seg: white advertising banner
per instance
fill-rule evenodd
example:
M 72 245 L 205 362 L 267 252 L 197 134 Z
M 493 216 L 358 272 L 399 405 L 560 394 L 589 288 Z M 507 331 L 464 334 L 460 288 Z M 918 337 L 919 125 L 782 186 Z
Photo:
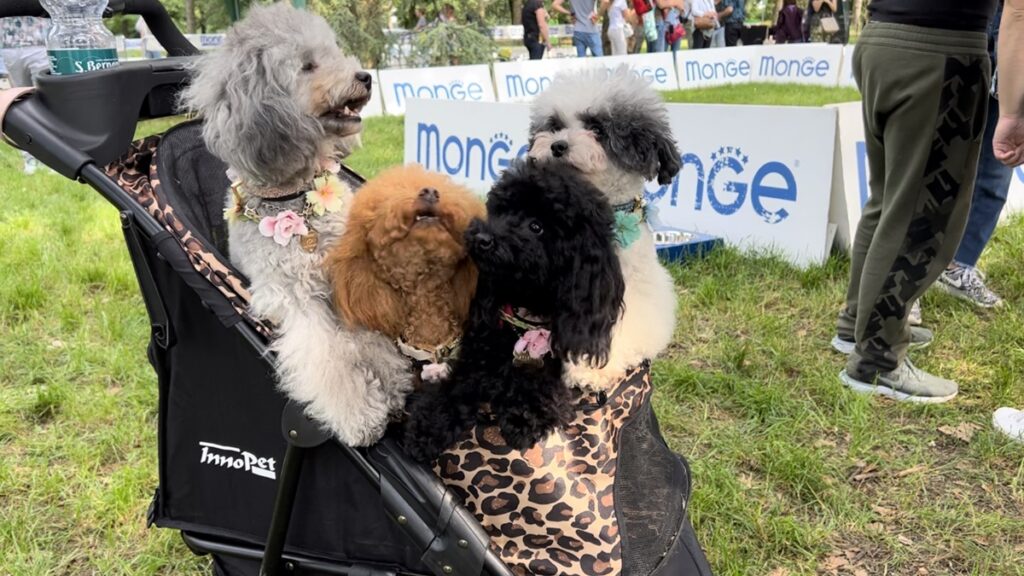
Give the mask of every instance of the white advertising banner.
M 493 64 L 498 100 L 502 102 L 521 102 L 531 100 L 547 88 L 557 73 L 575 70 L 602 68 L 612 70 L 623 64 L 629 65 L 638 78 L 647 82 L 657 90 L 677 90 L 679 86 L 676 77 L 673 58 L 670 52 L 596 58 L 567 58 L 514 62 L 501 62 Z
M 838 82 L 839 86 L 844 87 L 857 88 L 853 72 L 853 56 L 855 45 L 851 44 L 843 47 L 842 56 L 842 62 Z
M 841 240 L 843 248 L 848 249 L 860 218 L 863 206 L 867 202 L 870 192 L 869 186 L 870 170 L 868 165 L 860 101 L 832 106 L 838 113 L 838 139 L 842 169 L 837 171 L 837 181 L 833 187 L 842 194 L 841 209 L 845 209 L 845 217 L 836 220 L 839 226 L 837 237 Z M 1014 168 L 1007 202 L 1002 214 L 1003 218 L 1016 213 L 1024 211 L 1024 167 Z M 833 216 L 841 207 L 833 204 Z
M 429 170 L 447 175 L 484 195 L 513 159 L 525 155 L 528 149 L 529 105 L 514 103 L 495 104 L 451 102 L 413 99 L 409 101 L 404 124 L 404 159 L 406 163 L 419 163 Z
M 360 115 L 365 118 L 383 115 L 383 108 L 381 92 L 382 88 L 379 79 L 378 71 L 374 69 L 365 69 L 365 71 L 371 74 L 373 78 L 373 83 L 371 93 L 371 97 L 369 101 L 364 107 Z
M 472 65 L 434 68 L 404 69 L 383 69 L 378 72 L 385 111 L 390 115 L 404 115 L 407 101 L 413 98 L 475 102 L 494 102 L 495 98 L 489 65 Z
M 762 49 L 758 46 L 739 46 L 737 47 L 704 49 L 698 50 L 682 50 L 678 52 L 676 59 L 677 72 L 680 88 L 684 89 L 708 87 L 729 84 L 746 83 L 752 81 L 752 70 L 756 56 Z
M 751 46 L 679 51 L 676 62 L 679 85 L 683 89 L 752 82 L 792 83 L 834 86 L 838 83 L 842 57 L 842 47 L 838 45 L 822 44 L 787 44 L 783 45 Z
M 838 124 L 837 141 L 838 150 L 833 191 L 833 202 L 830 219 L 837 224 L 837 240 L 843 249 L 848 249 L 860 218 L 862 208 L 868 197 L 867 160 L 864 142 L 861 104 L 859 101 L 828 106 L 837 111 Z
M 701 105 L 668 105 L 671 125 L 680 145 L 682 169 L 671 185 L 647 184 L 646 196 L 657 208 L 660 225 L 717 235 L 740 247 L 776 250 L 800 266 L 823 261 L 828 251 L 829 207 L 835 132 L 835 110 L 818 108 Z M 524 104 L 465 104 L 448 102 L 411 100 L 405 119 L 405 161 L 420 163 L 428 169 L 447 174 L 483 194 L 513 158 L 527 153 L 528 106 Z

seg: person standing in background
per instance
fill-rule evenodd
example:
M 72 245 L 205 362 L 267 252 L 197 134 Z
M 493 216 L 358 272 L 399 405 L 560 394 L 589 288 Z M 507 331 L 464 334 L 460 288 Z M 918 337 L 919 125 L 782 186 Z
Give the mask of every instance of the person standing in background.
M 744 28 L 745 12 L 745 0 L 722 0 L 723 9 L 719 14 L 719 19 L 724 29 L 725 41 L 725 45 L 730 47 L 735 46 L 740 42 Z
M 45 18 L 27 17 L 12 17 L 0 19 L 0 51 L 9 75 L 12 87 L 30 87 L 34 85 L 34 81 L 37 76 L 49 70 L 50 64 L 46 48 L 46 40 L 49 29 L 49 20 Z M 38 161 L 26 152 L 22 151 L 23 159 L 23 169 L 26 174 L 33 174 L 38 168 Z
M 631 11 L 627 4 L 626 0 L 612 0 L 607 13 L 608 17 L 608 36 L 611 47 L 611 52 L 613 56 L 627 55 L 626 35 L 625 27 L 630 25 L 627 20 L 631 18 L 629 15 Z
M 573 41 L 578 57 L 586 57 L 588 49 L 592 56 L 599 57 L 604 55 L 599 23 L 603 14 L 609 6 L 609 0 L 570 0 L 571 11 L 563 6 L 564 0 L 554 0 L 552 7 L 554 11 L 571 17 L 574 28 Z
M 993 137 L 1000 114 L 999 102 L 996 98 L 998 83 L 995 78 L 989 96 L 986 129 L 984 134 L 970 211 L 964 235 L 953 261 L 941 274 L 935 287 L 982 308 L 991 308 L 1003 305 L 1002 299 L 985 285 L 984 276 L 976 267 L 982 252 L 993 234 L 1006 201 L 1013 173 L 1013 169 L 1005 165 L 996 158 L 993 149 Z M 989 26 L 989 52 L 993 67 L 997 65 L 997 47 L 1003 2 L 1000 0 L 993 19 Z
M 150 49 L 150 38 L 152 34 L 143 17 L 139 16 L 137 19 L 134 27 L 141 40 L 145 59 L 154 59 L 159 58 L 163 55 L 160 50 L 154 50 Z
M 550 46 L 548 22 L 548 15 L 542 0 L 527 0 L 523 6 L 521 18 L 524 29 L 524 44 L 528 51 L 530 60 L 542 60 L 545 50 Z
M 993 153 L 996 159 L 1011 168 L 1024 164 L 1024 0 L 1006 0 L 998 40 L 998 74 L 999 78 L 998 95 L 999 115 L 993 134 Z M 993 413 L 994 428 L 1019 442 L 1024 442 L 1024 411 L 1003 406 Z
M 796 0 L 784 0 L 784 7 L 779 11 L 774 39 L 777 44 L 796 43 L 802 43 L 804 40 L 802 33 L 802 28 L 803 10 L 796 5 Z
M 836 32 L 829 32 L 824 29 L 822 23 L 822 19 L 829 18 L 835 20 L 836 4 L 838 0 L 811 0 L 808 4 L 806 12 L 806 23 L 804 34 L 807 42 L 819 42 L 830 43 L 835 41 Z
M 693 20 L 694 26 L 693 42 L 691 48 L 696 49 L 702 49 L 711 47 L 713 35 L 720 27 L 718 19 L 718 14 L 712 0 L 693 0 L 690 12 L 691 19 Z
M 855 392 L 888 396 L 897 400 L 927 403 L 947 402 L 958 394 L 958 383 L 919 370 L 907 357 L 908 349 L 924 347 L 933 339 L 929 330 L 909 327 L 908 316 L 912 304 L 932 285 L 956 253 L 967 220 L 985 121 L 991 71 L 985 33 L 997 0 L 873 0 L 868 6 L 871 19 L 858 40 L 853 58 L 853 72 L 863 98 L 863 117 L 871 190 L 859 223 L 851 251 L 850 279 L 845 304 L 839 315 L 832 348 L 849 355 L 838 381 Z

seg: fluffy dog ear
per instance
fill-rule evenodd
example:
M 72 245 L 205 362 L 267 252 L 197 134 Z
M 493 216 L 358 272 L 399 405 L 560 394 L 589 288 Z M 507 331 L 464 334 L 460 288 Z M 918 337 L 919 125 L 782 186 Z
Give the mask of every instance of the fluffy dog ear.
M 561 239 L 555 251 L 555 267 L 559 281 L 556 294 L 557 302 L 552 320 L 551 336 L 553 349 L 562 357 L 571 361 L 586 361 L 594 366 L 603 366 L 607 363 L 611 340 L 612 328 L 621 315 L 625 284 L 616 252 L 614 232 L 614 219 L 610 207 L 594 198 L 578 203 L 583 211 L 578 220 L 582 225 L 569 237 Z
M 676 143 L 670 132 L 666 131 L 658 136 L 656 140 L 657 156 L 658 165 L 657 172 L 657 180 L 659 184 L 664 185 L 671 183 L 673 179 L 682 167 L 680 157 L 680 153 Z
M 205 55 L 199 64 L 192 83 L 183 96 L 182 104 L 188 109 L 202 115 L 204 139 L 213 153 L 248 177 L 258 180 L 257 184 L 277 184 L 301 181 L 312 176 L 319 153 L 318 146 L 323 136 L 323 130 L 318 121 L 304 111 L 297 85 L 299 70 L 285 55 L 276 54 L 274 50 L 247 48 L 242 36 L 231 37 L 239 45 Z
M 452 280 L 456 310 L 459 319 L 464 322 L 469 316 L 470 305 L 473 299 L 477 289 L 477 282 L 478 274 L 477 269 L 468 255 L 457 267 Z
M 374 265 L 365 243 L 365 234 L 344 234 L 337 248 L 333 250 L 327 263 L 334 291 L 333 297 L 337 313 L 346 324 L 371 329 L 392 337 L 400 336 L 405 318 L 405 310 L 400 296 L 396 290 L 378 278 L 374 271 Z

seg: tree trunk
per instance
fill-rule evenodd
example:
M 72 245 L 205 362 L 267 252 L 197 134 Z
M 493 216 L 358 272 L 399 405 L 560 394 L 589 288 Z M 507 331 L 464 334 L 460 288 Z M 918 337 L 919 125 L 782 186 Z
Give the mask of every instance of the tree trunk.
M 522 25 L 522 14 L 523 0 L 509 0 L 509 2 L 511 13 L 511 20 L 513 25 Z
M 194 0 L 184 0 L 184 7 L 186 23 L 186 31 L 190 34 L 194 34 L 196 29 L 195 14 L 195 4 Z
M 862 7 L 863 3 L 862 0 L 854 0 L 854 7 L 852 16 L 853 20 L 851 27 L 854 32 L 859 33 L 861 28 L 862 16 Z

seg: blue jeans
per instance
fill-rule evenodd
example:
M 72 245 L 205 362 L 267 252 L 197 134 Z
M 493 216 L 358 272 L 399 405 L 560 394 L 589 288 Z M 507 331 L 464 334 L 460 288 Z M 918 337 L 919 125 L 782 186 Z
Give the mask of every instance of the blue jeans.
M 666 25 L 664 20 L 656 20 L 657 39 L 653 43 L 648 41 L 648 53 L 664 52 L 666 48 L 666 42 L 665 33 Z
M 600 33 L 574 32 L 573 37 L 573 43 L 576 48 L 578 57 L 585 57 L 588 47 L 592 55 L 598 57 L 603 56 L 603 48 Z
M 971 206 L 965 231 L 954 260 L 958 263 L 974 267 L 994 231 L 1007 198 L 1008 191 L 1014 170 L 1004 165 L 994 157 L 992 145 L 993 135 L 999 115 L 998 101 L 989 97 L 987 121 L 979 159 Z

